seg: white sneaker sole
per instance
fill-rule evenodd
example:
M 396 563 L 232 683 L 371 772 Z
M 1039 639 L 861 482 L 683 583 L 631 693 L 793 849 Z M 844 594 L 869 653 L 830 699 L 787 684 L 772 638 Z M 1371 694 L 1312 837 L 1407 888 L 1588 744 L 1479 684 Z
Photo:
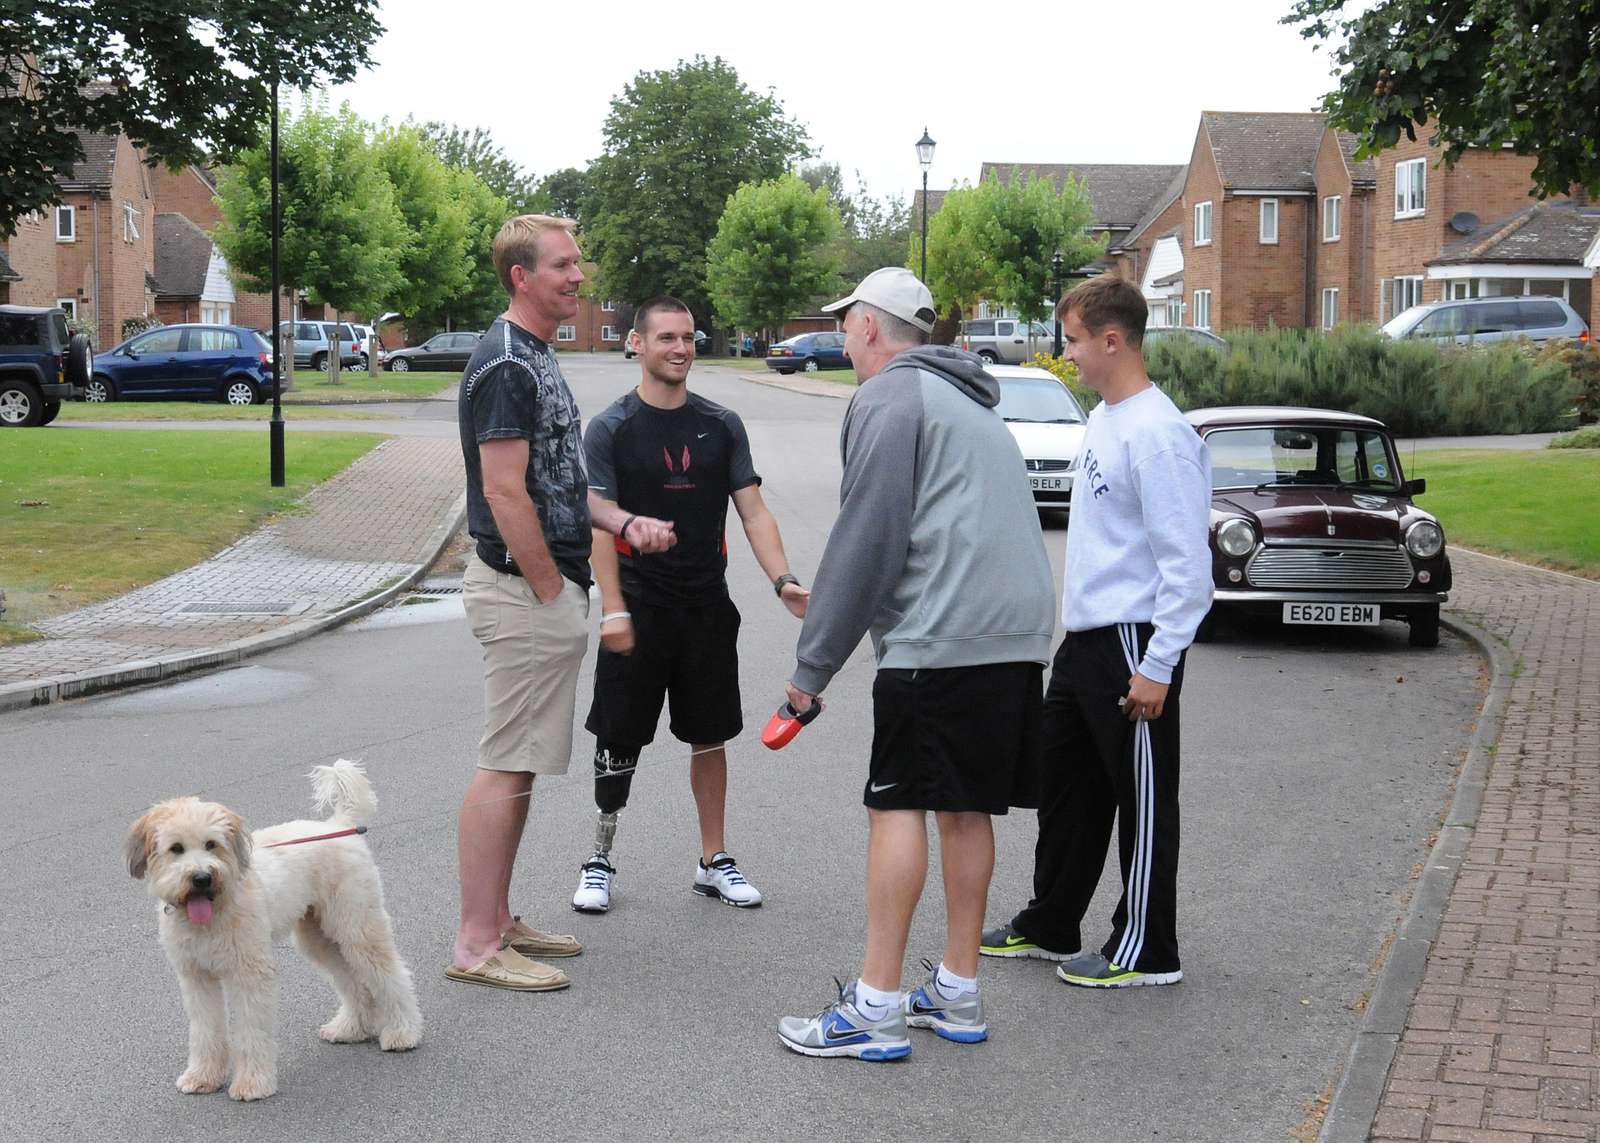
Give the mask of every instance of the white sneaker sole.
M 799 1054 L 819 1058 L 851 1057 L 873 1062 L 881 1062 L 906 1058 L 912 1053 L 909 1039 L 894 1041 L 876 1041 L 866 1044 L 845 1045 L 834 1047 L 815 1047 L 800 1045 L 790 1040 L 780 1032 L 779 1039 L 785 1047 Z
M 1184 977 L 1181 970 L 1163 973 L 1144 973 L 1120 979 L 1105 981 L 1067 975 L 1058 969 L 1056 976 L 1065 983 L 1076 986 L 1103 989 L 1116 989 L 1137 987 L 1170 985 L 1180 983 Z
M 753 900 L 740 901 L 722 894 L 715 886 L 705 885 L 695 883 L 690 887 L 693 893 L 707 898 L 718 900 L 727 905 L 739 908 L 753 908 L 760 907 L 764 901 L 760 898 Z
M 1063 962 L 1075 959 L 1082 955 L 1082 951 L 1070 953 L 1057 953 L 1037 947 L 1029 949 L 1000 950 L 985 947 L 980 949 L 980 954 L 985 957 L 1000 958 L 1037 959 L 1052 962 Z

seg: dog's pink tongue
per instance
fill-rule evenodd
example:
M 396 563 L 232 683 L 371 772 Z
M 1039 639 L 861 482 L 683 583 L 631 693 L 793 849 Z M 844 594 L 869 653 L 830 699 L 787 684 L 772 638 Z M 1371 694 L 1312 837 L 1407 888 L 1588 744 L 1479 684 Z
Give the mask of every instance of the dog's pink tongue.
M 199 925 L 206 925 L 211 922 L 213 915 L 213 902 L 208 898 L 198 896 L 189 898 L 186 904 L 187 915 L 190 922 Z

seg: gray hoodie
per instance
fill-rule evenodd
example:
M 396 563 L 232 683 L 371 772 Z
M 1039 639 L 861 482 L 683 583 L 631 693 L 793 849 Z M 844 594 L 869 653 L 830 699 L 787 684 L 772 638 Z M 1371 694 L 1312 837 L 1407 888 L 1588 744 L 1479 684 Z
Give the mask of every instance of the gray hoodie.
M 819 566 L 799 642 L 793 684 L 806 694 L 820 694 L 869 629 L 880 668 L 943 668 L 1009 662 L 1047 663 L 1054 624 L 1054 584 L 1020 450 L 995 408 L 1000 386 L 974 355 L 943 345 L 904 350 L 855 394 L 843 422 L 841 506 Z

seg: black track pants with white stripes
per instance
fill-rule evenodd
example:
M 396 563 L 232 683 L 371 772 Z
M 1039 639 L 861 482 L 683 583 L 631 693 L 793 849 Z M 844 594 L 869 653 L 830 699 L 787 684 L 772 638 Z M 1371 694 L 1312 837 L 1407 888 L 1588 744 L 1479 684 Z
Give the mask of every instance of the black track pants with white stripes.
M 1179 845 L 1179 724 L 1182 663 L 1175 674 L 1161 717 L 1152 721 L 1129 722 L 1117 704 L 1136 665 L 1150 636 L 1151 626 L 1142 623 L 1068 634 L 1057 653 L 1045 699 L 1041 743 L 1041 794 L 1032 901 L 1011 922 L 1021 934 L 1056 952 L 1082 949 L 1082 922 L 1102 875 L 1114 819 L 1117 825 L 1123 892 L 1114 913 L 1112 933 L 1100 950 L 1115 965 L 1147 972 L 1170 972 L 1180 968 L 1176 934 L 1176 885 Z

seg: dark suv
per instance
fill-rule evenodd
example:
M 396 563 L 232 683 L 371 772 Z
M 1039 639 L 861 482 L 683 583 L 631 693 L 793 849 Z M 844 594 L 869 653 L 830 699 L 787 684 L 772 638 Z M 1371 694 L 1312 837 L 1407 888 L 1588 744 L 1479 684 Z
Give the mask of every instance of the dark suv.
M 35 427 L 50 423 L 58 415 L 62 401 L 80 397 L 91 370 L 92 350 L 88 336 L 70 333 L 65 312 L 61 308 L 0 305 L 0 427 Z

